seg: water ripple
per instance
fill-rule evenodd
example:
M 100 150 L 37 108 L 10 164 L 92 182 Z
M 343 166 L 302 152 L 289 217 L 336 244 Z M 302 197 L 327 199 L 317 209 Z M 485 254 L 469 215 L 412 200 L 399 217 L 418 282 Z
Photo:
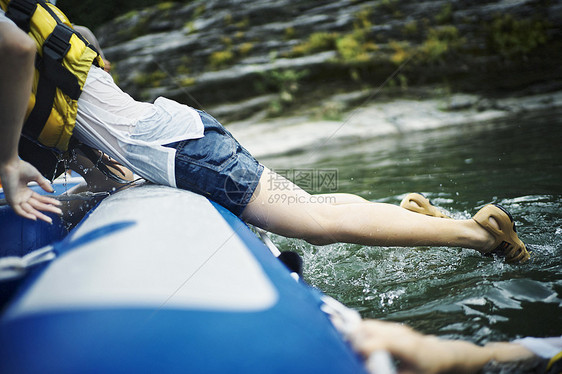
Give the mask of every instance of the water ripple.
M 523 265 L 505 264 L 501 258 L 481 256 L 477 251 L 467 249 L 422 247 L 412 248 L 369 247 L 344 244 L 315 247 L 301 241 L 276 237 L 275 241 L 281 248 L 295 250 L 303 255 L 305 263 L 304 276 L 308 282 L 357 310 L 364 316 L 404 322 L 424 332 L 482 343 L 495 340 L 507 340 L 525 336 L 549 336 L 562 334 L 562 173 L 561 160 L 562 118 L 546 113 L 546 117 L 518 118 L 516 132 L 512 123 L 465 130 L 420 132 L 416 137 L 399 137 L 361 141 L 358 145 L 329 150 L 323 157 L 316 155 L 314 164 L 307 164 L 308 157 L 305 152 L 294 161 L 296 165 L 318 168 L 335 167 L 338 171 L 338 193 L 363 191 L 363 196 L 373 201 L 398 204 L 407 192 L 421 192 L 456 219 L 468 219 L 487 203 L 494 202 L 506 207 L 514 216 L 519 235 L 532 253 L 530 261 Z

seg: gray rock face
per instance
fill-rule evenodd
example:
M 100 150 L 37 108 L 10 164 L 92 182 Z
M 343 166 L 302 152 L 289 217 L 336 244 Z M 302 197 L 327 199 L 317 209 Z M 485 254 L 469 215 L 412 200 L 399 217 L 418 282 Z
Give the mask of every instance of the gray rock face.
M 292 1 L 288 0 L 212 0 L 191 2 L 187 4 L 165 3 L 137 12 L 129 13 L 96 30 L 105 53 L 111 61 L 120 86 L 136 98 L 151 100 L 161 95 L 198 107 L 227 105 L 233 118 L 244 116 L 247 111 L 277 103 L 279 108 L 304 101 L 381 85 L 403 87 L 447 82 L 453 88 L 476 91 L 523 88 L 532 85 L 548 83 L 549 89 L 559 89 L 561 80 L 562 0 L 431 1 L 385 0 Z M 249 105 L 232 105 L 249 100 Z

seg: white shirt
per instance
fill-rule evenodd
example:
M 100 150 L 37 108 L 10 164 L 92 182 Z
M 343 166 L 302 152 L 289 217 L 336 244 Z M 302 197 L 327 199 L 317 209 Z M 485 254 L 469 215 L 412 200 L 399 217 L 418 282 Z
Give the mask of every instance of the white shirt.
M 77 139 L 94 148 L 101 150 L 139 175 L 152 182 L 176 187 L 175 176 L 175 149 L 162 146 L 173 142 L 203 137 L 204 127 L 198 112 L 188 106 L 160 97 L 153 104 L 136 101 L 117 86 L 109 74 L 97 67 L 92 65 L 78 103 L 78 113 L 74 133 Z

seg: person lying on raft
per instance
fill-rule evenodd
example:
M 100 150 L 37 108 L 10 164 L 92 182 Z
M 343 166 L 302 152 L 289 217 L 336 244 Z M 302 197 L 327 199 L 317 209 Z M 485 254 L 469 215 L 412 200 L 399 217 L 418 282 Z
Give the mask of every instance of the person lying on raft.
M 284 236 L 304 239 L 313 244 L 344 242 L 372 245 L 418 246 L 424 245 L 468 247 L 486 253 L 497 251 L 508 261 L 523 262 L 530 258 L 525 246 L 518 238 L 511 218 L 501 207 L 489 205 L 481 209 L 472 219 L 462 220 L 447 219 L 420 195 L 408 195 L 400 206 L 371 202 L 351 194 L 330 194 L 332 203 L 321 203 L 287 180 L 283 192 L 294 205 L 288 205 L 272 196 L 279 193 L 269 181 L 283 178 L 256 161 L 216 120 L 207 114 L 162 98 L 153 104 L 137 102 L 118 88 L 108 74 L 98 67 L 92 66 L 79 101 L 75 135 L 78 140 L 105 153 L 139 175 L 150 181 L 197 192 L 218 202 L 249 223 Z M 12 23 L 5 21 L 0 13 L 0 93 L 0 174 L 6 198 L 16 213 L 30 219 L 52 220 L 42 212 L 62 213 L 56 199 L 34 193 L 26 185 L 33 180 L 47 191 L 53 191 L 48 181 L 33 165 L 18 158 L 18 143 L 31 90 L 36 44 Z M 523 348 L 509 346 L 508 350 L 479 348 L 464 342 L 446 342 L 420 335 L 399 325 L 387 325 L 383 322 L 365 321 L 350 338 L 356 349 L 366 354 L 375 349 L 385 349 L 418 372 L 475 370 L 489 360 L 518 359 L 530 355 Z
M 429 210 L 420 212 L 407 203 L 407 209 L 391 204 L 371 202 L 353 194 L 331 194 L 324 199 L 313 199 L 310 194 L 263 165 L 250 155 L 218 121 L 206 113 L 161 97 L 153 103 L 138 102 L 122 91 L 102 68 L 92 65 L 79 99 L 74 136 L 78 141 L 103 152 L 136 174 L 151 182 L 194 191 L 219 203 L 248 223 L 283 236 L 303 239 L 315 245 L 343 242 L 374 246 L 446 246 L 472 248 L 484 254 L 495 252 L 511 262 L 526 262 L 530 255 L 517 236 L 512 218 L 501 208 L 495 205 L 484 206 L 472 219 L 459 220 L 443 218 Z M 60 212 L 55 201 L 31 192 L 25 185 L 34 180 L 47 191 L 51 190 L 48 181 L 31 165 L 18 158 L 18 141 L 25 116 L 33 74 L 33 62 L 37 48 L 28 35 L 9 22 L 0 22 L 0 109 L 0 175 L 7 200 L 17 214 L 32 219 L 51 220 L 40 211 Z M 284 189 L 280 192 L 272 181 L 283 180 Z M 287 199 L 275 199 L 281 192 Z

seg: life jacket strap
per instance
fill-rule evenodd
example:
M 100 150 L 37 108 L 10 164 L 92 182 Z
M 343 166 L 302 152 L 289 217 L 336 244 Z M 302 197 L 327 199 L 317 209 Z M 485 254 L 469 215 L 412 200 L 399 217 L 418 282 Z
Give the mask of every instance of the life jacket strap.
M 42 58 L 38 53 L 36 57 L 36 67 L 39 72 L 39 78 L 36 95 L 36 103 L 26 121 L 23 128 L 23 133 L 32 138 L 37 139 L 49 117 L 52 110 L 52 104 L 54 101 L 57 87 L 73 100 L 77 100 L 82 92 L 76 76 L 66 69 L 62 64 L 63 59 L 71 47 L 70 40 L 74 32 L 71 28 L 61 23 L 59 23 L 45 41 L 42 48 Z
M 33 15 L 37 7 L 37 1 L 31 0 L 12 0 L 8 5 L 6 13 L 6 16 L 16 23 L 16 25 L 27 33 L 30 32 L 30 22 Z
M 52 81 L 68 96 L 73 100 L 77 100 L 81 93 L 81 88 L 75 75 L 65 68 L 62 64 L 63 59 L 71 48 L 70 39 L 75 33 L 71 28 L 63 24 L 58 24 L 43 45 L 43 55 L 42 60 L 43 70 Z

